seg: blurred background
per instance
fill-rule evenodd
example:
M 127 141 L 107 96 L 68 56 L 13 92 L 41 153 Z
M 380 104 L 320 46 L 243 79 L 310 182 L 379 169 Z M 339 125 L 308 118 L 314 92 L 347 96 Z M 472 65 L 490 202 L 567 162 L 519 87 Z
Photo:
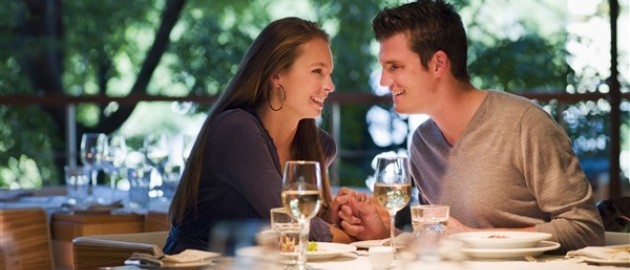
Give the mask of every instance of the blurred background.
M 317 21 L 330 34 L 335 63 L 334 81 L 337 87 L 318 123 L 337 139 L 338 155 L 330 174 L 334 185 L 365 187 L 365 181 L 373 172 L 370 161 L 379 153 L 406 149 L 409 133 L 427 117 L 396 115 L 386 91 L 378 86 L 380 70 L 376 57 L 378 48 L 371 31 L 371 20 L 379 9 L 409 1 L 381 0 L 342 1 L 326 0 L 144 0 L 124 1 L 0 0 L 0 184 L 0 188 L 15 189 L 63 185 L 63 165 L 80 163 L 79 152 L 82 134 L 95 132 L 124 137 L 130 151 L 143 151 L 148 133 L 167 134 L 171 162 L 182 162 L 186 155 L 186 142 L 194 138 L 212 103 L 229 82 L 249 44 L 268 22 L 288 15 Z M 491 0 L 459 0 L 453 1 L 462 15 L 469 39 L 469 63 L 473 84 L 479 88 L 503 90 L 535 99 L 565 128 L 598 199 L 630 195 L 630 81 L 629 0 Z

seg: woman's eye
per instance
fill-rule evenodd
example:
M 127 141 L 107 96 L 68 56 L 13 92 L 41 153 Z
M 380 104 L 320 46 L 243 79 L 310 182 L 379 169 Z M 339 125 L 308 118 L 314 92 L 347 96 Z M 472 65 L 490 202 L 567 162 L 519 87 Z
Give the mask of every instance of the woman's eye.
M 322 70 L 320 69 L 316 69 L 312 71 L 313 73 L 322 74 Z

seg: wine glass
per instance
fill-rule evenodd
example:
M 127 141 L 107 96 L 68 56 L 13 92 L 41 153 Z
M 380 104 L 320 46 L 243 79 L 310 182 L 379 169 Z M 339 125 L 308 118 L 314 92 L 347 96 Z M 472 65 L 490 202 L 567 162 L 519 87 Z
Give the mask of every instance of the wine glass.
M 408 204 L 410 200 L 411 186 L 410 179 L 408 175 L 408 161 L 406 157 L 396 156 L 398 157 L 378 157 L 375 175 L 374 196 L 380 205 L 386 208 L 390 215 L 390 244 L 395 250 L 395 216 L 397 212 Z
M 298 269 L 305 269 L 307 260 L 306 255 L 308 240 L 310 219 L 316 215 L 320 208 L 320 197 L 321 183 L 320 164 L 316 161 L 287 161 L 284 168 L 282 195 L 281 195 L 284 208 L 291 217 L 297 220 L 300 225 L 300 234 L 298 246 L 298 252 L 297 263 Z
M 163 182 L 165 178 L 165 172 L 164 167 L 167 161 L 168 161 L 169 153 L 168 139 L 165 133 L 151 133 L 146 136 L 144 142 L 144 147 L 146 158 L 151 166 L 157 169 Z
M 97 181 L 98 171 L 102 165 L 104 152 L 107 145 L 107 136 L 102 133 L 86 133 L 82 135 L 80 149 L 81 161 L 85 167 L 87 166 L 91 176 L 91 184 L 88 190 L 88 195 L 89 199 L 93 199 L 95 189 L 97 185 Z
M 127 154 L 127 149 L 125 137 L 120 135 L 113 135 L 109 137 L 109 141 L 104 153 L 103 166 L 106 173 L 110 176 L 110 180 L 112 192 L 112 202 L 116 201 L 115 200 L 115 194 L 117 186 L 117 180 L 119 176 L 120 169 L 124 166 L 124 164 Z

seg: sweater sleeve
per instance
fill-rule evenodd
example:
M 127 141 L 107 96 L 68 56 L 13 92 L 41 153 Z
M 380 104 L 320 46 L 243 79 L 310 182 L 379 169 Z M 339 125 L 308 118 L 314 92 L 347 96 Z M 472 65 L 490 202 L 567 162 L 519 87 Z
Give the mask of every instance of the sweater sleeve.
M 520 131 L 521 150 L 523 165 L 523 171 L 528 187 L 536 199 L 537 203 L 542 211 L 549 213 L 550 221 L 536 225 L 536 229 L 541 232 L 552 233 L 554 241 L 558 241 L 562 246 L 562 250 L 571 250 L 593 245 L 604 245 L 604 232 L 601 219 L 596 209 L 591 187 L 581 167 L 575 154 L 572 150 L 569 138 L 557 123 L 544 111 L 535 107 L 530 107 L 524 114 L 521 120 Z
M 276 168 L 273 155 L 265 132 L 259 125 L 254 116 L 244 111 L 235 111 L 218 120 L 210 139 L 212 145 L 210 154 L 213 163 L 209 165 L 218 179 L 233 187 L 242 195 L 261 217 L 269 219 L 269 209 L 281 206 L 281 176 Z

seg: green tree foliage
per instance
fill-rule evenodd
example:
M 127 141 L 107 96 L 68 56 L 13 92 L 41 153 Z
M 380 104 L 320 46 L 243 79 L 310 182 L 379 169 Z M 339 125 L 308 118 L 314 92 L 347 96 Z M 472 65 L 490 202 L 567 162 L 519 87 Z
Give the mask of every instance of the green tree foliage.
M 217 95 L 228 84 L 247 48 L 260 29 L 277 16 L 291 16 L 296 12 L 288 8 L 300 1 L 313 8 L 313 19 L 330 32 L 335 63 L 334 81 L 337 93 L 370 92 L 369 75 L 377 67 L 371 25 L 372 18 L 380 8 L 401 4 L 401 0 L 375 0 L 353 1 L 316 0 L 287 1 L 286 10 L 278 10 L 278 0 L 190 0 L 78 1 L 44 0 L 40 1 L 0 0 L 0 95 L 96 95 L 119 96 L 142 93 L 179 96 L 194 95 Z M 511 91 L 530 90 L 540 92 L 562 90 L 573 85 L 575 89 L 583 88 L 584 78 L 579 78 L 566 62 L 565 42 L 569 37 L 564 33 L 542 36 L 539 25 L 524 21 L 518 23 L 526 30 L 516 37 L 501 36 L 473 19 L 466 24 L 470 41 L 470 71 L 476 86 Z M 65 161 L 65 111 L 63 107 L 15 106 L 0 105 L 0 187 L 32 187 L 60 183 L 58 176 Z M 340 182 L 345 185 L 360 185 L 370 171 L 370 157 L 353 154 L 359 152 L 368 154 L 404 148 L 406 143 L 380 148 L 373 143 L 367 131 L 365 117 L 370 105 L 343 105 L 341 109 L 341 138 L 339 142 Z M 119 128 L 137 107 L 114 104 L 82 104 L 77 108 L 78 134 L 93 131 L 111 133 Z M 577 122 L 567 122 L 566 127 L 575 140 L 578 133 L 596 139 L 607 128 L 605 120 L 609 111 L 602 104 L 584 103 L 574 107 L 581 113 L 588 107 L 592 113 L 573 114 Z M 486 0 L 457 1 L 457 9 L 474 14 L 486 5 Z M 554 112 L 563 112 L 566 105 L 544 104 Z M 325 111 L 322 126 L 330 132 L 329 111 Z M 598 73 L 592 81 L 595 89 L 604 82 Z M 206 112 L 209 106 L 201 106 L 189 112 Z M 389 104 L 378 104 L 386 109 L 392 109 Z

